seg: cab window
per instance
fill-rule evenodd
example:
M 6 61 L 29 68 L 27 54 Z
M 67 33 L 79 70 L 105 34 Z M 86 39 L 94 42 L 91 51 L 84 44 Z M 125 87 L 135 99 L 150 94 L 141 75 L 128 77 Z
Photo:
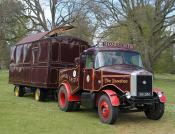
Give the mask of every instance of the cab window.
M 93 68 L 93 55 L 92 54 L 88 54 L 86 57 L 86 68 L 88 69 Z

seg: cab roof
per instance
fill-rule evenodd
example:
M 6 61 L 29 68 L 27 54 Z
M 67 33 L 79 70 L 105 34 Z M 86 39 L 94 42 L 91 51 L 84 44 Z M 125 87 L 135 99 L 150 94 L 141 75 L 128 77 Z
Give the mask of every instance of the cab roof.
M 84 51 L 106 51 L 107 50 L 112 51 L 117 50 L 126 51 L 135 52 L 139 53 L 139 52 L 133 49 L 126 48 L 114 47 L 107 47 L 103 46 L 105 47 L 92 47 Z
M 133 44 L 128 44 L 124 43 L 126 44 L 122 43 L 110 42 L 105 41 L 105 42 L 98 43 L 98 44 L 88 49 L 87 51 L 99 51 L 110 50 L 108 51 L 113 50 L 129 51 L 136 52 L 138 53 L 135 49 L 134 51 L 135 45 Z

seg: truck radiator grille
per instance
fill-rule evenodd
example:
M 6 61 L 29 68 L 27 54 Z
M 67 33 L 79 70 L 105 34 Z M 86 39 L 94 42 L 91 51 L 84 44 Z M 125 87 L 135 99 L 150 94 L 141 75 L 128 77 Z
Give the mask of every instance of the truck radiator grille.
M 137 96 L 141 96 L 139 97 L 144 96 L 142 97 L 148 96 L 152 96 L 152 76 L 146 76 L 138 75 L 137 78 Z

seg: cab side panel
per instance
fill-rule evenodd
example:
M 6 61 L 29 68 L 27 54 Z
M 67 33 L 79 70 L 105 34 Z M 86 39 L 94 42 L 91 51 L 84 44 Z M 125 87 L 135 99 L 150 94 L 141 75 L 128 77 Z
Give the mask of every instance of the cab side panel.
M 96 71 L 95 69 L 94 75 L 95 73 L 94 86 L 94 90 L 98 91 L 99 90 L 102 88 L 102 83 L 103 85 L 102 80 L 102 71 L 98 70 Z
M 78 92 L 80 88 L 79 87 L 79 83 L 80 69 L 79 71 L 80 67 L 78 66 L 74 68 L 60 70 L 59 77 L 59 84 L 61 84 L 67 82 L 70 84 L 71 89 L 71 93 L 73 94 L 77 92 L 77 90 Z

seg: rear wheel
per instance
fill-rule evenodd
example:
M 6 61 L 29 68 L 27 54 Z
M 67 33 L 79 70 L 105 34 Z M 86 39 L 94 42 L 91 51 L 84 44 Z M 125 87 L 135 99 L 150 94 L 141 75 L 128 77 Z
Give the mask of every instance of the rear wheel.
M 151 106 L 147 106 L 149 107 L 144 111 L 146 116 L 148 119 L 157 120 L 161 118 L 163 116 L 164 112 L 164 107 L 165 109 L 164 103 L 158 102 L 160 103 L 155 103 L 155 104 Z
M 14 90 L 15 96 L 19 97 L 23 97 L 25 92 L 24 93 L 24 88 L 20 86 L 15 86 Z
M 62 111 L 67 111 L 65 112 L 72 110 L 73 110 L 73 103 L 68 101 L 68 97 L 66 89 L 64 86 L 61 86 L 59 91 L 58 94 L 58 102 L 59 106 Z
M 44 89 L 37 88 L 35 91 L 35 100 L 38 101 L 44 101 L 45 99 L 46 94 Z
M 103 95 L 99 98 L 98 105 L 98 112 L 101 122 L 108 124 L 113 124 L 116 120 L 118 116 L 118 107 L 112 106 L 111 102 L 109 98 L 105 93 L 104 95 Z

